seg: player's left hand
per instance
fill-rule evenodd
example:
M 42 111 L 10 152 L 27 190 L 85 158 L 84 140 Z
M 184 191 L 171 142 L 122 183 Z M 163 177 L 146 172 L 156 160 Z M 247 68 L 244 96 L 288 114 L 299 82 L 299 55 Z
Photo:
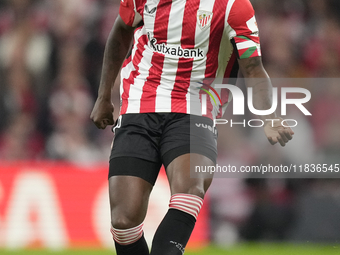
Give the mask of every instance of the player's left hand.
M 264 128 L 265 135 L 267 136 L 269 142 L 273 145 L 279 142 L 282 147 L 283 145 L 283 147 L 292 139 L 294 134 L 293 130 L 289 127 L 285 127 L 281 124 L 283 120 L 281 118 L 277 118 L 281 120 L 279 121 L 273 121 L 267 122 Z

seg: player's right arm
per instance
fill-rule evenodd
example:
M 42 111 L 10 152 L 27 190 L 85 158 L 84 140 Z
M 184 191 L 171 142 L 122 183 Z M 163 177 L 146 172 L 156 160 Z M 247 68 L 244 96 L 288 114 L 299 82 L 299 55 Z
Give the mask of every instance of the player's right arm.
M 114 125 L 113 115 L 114 107 L 111 101 L 111 93 L 113 85 L 118 75 L 122 65 L 131 47 L 132 39 L 133 41 L 134 28 L 126 24 L 119 15 L 113 26 L 108 38 L 105 49 L 104 56 L 100 85 L 99 84 L 98 96 L 90 117 L 96 126 L 101 129 L 105 129 L 107 125 Z

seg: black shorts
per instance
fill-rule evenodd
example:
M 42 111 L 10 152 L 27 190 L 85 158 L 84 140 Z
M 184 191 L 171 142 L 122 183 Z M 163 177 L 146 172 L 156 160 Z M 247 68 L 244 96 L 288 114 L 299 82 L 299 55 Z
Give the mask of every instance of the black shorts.
M 166 168 L 173 160 L 179 156 L 190 153 L 195 153 L 203 155 L 207 157 L 216 163 L 217 153 L 217 132 L 213 125 L 213 121 L 206 117 L 177 113 L 142 113 L 138 114 L 127 114 L 120 116 L 115 127 L 113 128 L 115 135 L 110 158 L 110 164 L 109 177 L 119 175 L 137 176 L 149 182 L 153 185 L 157 178 L 162 163 Z

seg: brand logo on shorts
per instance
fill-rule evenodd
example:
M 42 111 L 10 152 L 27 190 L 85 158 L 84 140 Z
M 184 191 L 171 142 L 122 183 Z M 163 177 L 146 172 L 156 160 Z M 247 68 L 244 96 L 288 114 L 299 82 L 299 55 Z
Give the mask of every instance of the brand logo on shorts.
M 217 135 L 217 129 L 210 125 L 202 123 L 195 123 L 196 127 L 198 128 L 202 128 L 207 129 L 212 132 L 216 135 Z
M 198 10 L 197 15 L 197 19 L 199 27 L 203 30 L 207 28 L 211 25 L 211 21 L 213 17 L 213 13 L 211 12 L 200 10 Z

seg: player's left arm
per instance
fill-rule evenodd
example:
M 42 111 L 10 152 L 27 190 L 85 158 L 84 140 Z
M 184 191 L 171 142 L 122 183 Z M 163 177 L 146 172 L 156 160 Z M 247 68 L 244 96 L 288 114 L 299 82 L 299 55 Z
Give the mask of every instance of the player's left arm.
M 255 109 L 260 110 L 267 110 L 271 108 L 272 104 L 272 85 L 269 77 L 263 66 L 262 61 L 260 56 L 247 58 L 237 60 L 241 71 L 245 79 L 247 87 L 253 87 L 253 104 Z M 294 133 L 291 128 L 283 126 L 281 118 L 277 117 L 276 112 L 269 115 L 262 116 L 258 116 L 264 120 L 280 119 L 280 121 L 265 121 L 264 131 L 270 143 L 274 145 L 279 142 L 281 146 L 285 146 L 288 141 L 292 139 Z
M 227 20 L 228 34 L 238 58 L 239 65 L 246 82 L 246 87 L 253 87 L 253 105 L 256 110 L 267 110 L 271 108 L 272 104 L 272 85 L 269 77 L 262 64 L 260 42 L 259 33 L 254 10 L 249 0 L 235 0 L 232 6 Z M 282 119 L 277 116 L 275 112 L 265 116 L 258 116 L 265 122 L 264 131 L 270 143 L 275 145 L 278 141 L 283 147 L 290 140 L 291 140 L 294 133 L 289 127 L 284 127 L 282 124 Z M 265 121 L 268 119 L 280 119 L 280 121 Z

